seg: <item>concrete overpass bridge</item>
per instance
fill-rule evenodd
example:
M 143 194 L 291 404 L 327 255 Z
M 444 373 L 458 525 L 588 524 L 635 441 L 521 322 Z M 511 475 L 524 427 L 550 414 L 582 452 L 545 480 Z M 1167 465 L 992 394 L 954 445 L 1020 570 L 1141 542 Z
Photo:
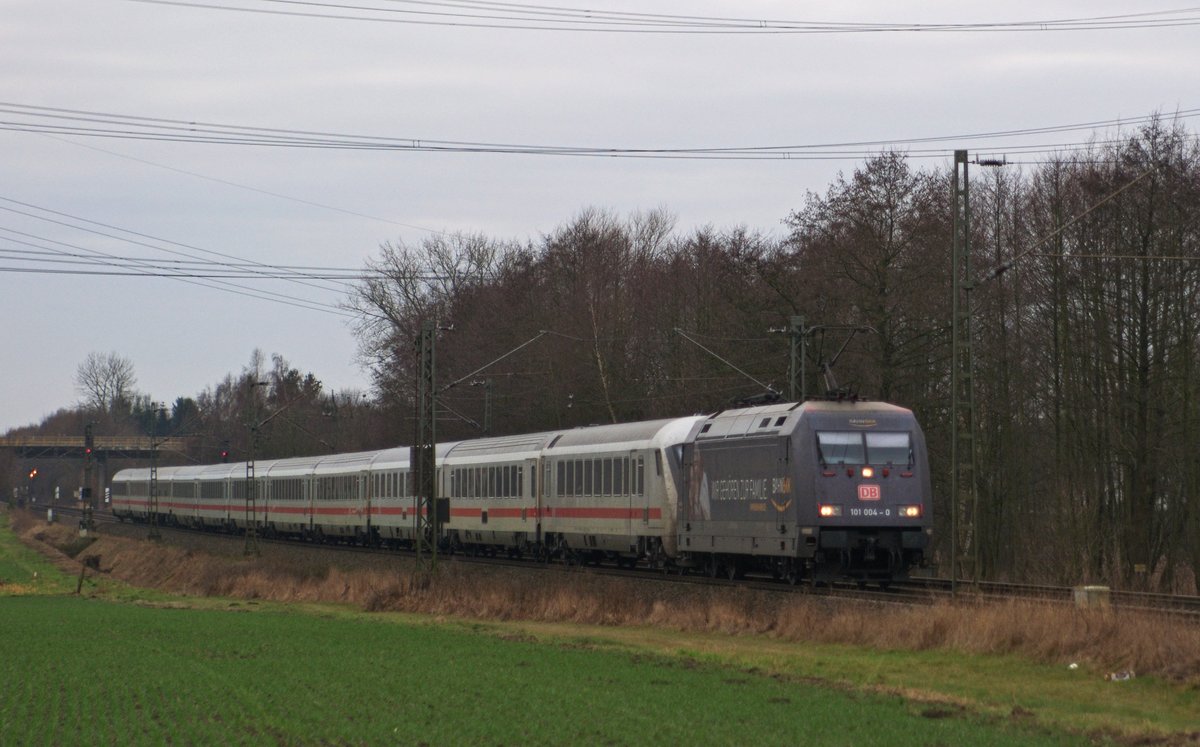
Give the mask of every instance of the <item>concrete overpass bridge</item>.
M 96 436 L 92 438 L 91 458 L 102 461 L 113 459 L 148 459 L 157 451 L 160 455 L 164 452 L 187 453 L 188 439 L 178 437 L 164 438 L 152 438 L 145 436 Z M 83 459 L 88 456 L 86 438 L 82 436 L 17 436 L 13 437 L 0 437 L 0 449 L 12 449 L 19 458 L 34 459 Z

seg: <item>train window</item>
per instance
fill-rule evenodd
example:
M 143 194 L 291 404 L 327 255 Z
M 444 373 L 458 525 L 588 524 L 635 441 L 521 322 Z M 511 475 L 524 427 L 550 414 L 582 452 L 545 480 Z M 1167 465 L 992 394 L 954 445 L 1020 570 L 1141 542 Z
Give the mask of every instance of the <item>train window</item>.
M 613 495 L 613 461 L 610 457 L 603 460 L 603 480 L 602 491 L 604 495 Z
M 913 457 L 910 437 L 908 433 L 874 433 L 866 433 L 867 451 L 870 463 L 879 465 L 888 464 L 900 464 L 909 465 L 913 464 Z
M 583 489 L 582 494 L 586 496 L 593 494 L 593 479 L 592 460 L 584 460 L 582 464 L 584 472 L 583 479 Z
M 762 420 L 759 425 L 759 428 L 763 428 L 768 426 L 770 423 L 770 418 L 768 417 Z
M 574 468 L 573 495 L 578 496 L 587 495 L 584 491 L 585 483 L 584 460 L 574 460 Z
M 822 464 L 843 464 L 856 465 L 865 464 L 865 449 L 861 432 L 849 432 L 821 431 L 817 433 L 820 460 Z
M 625 476 L 628 471 L 628 459 L 623 457 L 614 460 L 614 494 L 620 496 L 627 495 L 626 482 Z
M 644 457 L 640 456 L 637 458 L 636 469 L 636 489 L 633 494 L 640 496 L 645 494 L 644 485 Z
M 560 460 L 557 464 L 557 481 L 556 494 L 560 496 L 565 494 L 565 487 L 566 483 L 565 474 L 565 463 Z

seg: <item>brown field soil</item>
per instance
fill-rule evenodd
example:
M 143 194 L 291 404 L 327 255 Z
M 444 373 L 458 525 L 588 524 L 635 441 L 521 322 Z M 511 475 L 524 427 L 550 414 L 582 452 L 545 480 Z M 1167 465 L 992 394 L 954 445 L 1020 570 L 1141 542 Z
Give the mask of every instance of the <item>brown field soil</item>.
M 134 586 L 185 595 L 294 603 L 329 602 L 348 604 L 369 611 L 391 611 L 467 619 L 612 626 L 637 625 L 677 631 L 766 636 L 784 641 L 861 646 L 886 651 L 943 651 L 973 654 L 1015 654 L 1039 663 L 1080 665 L 1096 672 L 1133 671 L 1200 688 L 1200 625 L 1164 615 L 1116 610 L 1081 610 L 1068 606 L 1015 601 L 980 604 L 942 602 L 926 605 L 881 604 L 802 594 L 605 577 L 562 567 L 498 568 L 449 560 L 439 563 L 435 578 L 416 573 L 411 558 L 297 546 L 263 545 L 261 557 L 244 558 L 242 538 L 171 536 L 169 542 L 157 543 L 117 535 L 118 527 L 82 541 L 72 525 L 47 525 L 29 512 L 11 512 L 12 529 L 27 543 L 42 548 L 68 572 L 78 574 L 82 557 L 100 555 L 100 573 Z M 124 533 L 144 537 L 145 526 Z

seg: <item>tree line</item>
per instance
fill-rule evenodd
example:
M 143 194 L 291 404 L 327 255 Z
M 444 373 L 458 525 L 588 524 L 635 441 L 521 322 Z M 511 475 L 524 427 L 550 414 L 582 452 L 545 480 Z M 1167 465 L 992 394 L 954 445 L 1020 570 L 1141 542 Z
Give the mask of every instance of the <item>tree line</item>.
M 809 339 L 809 372 L 846 344 L 844 326 L 872 330 L 850 340 L 833 373 L 846 390 L 912 407 L 925 427 L 933 459 L 940 561 L 948 568 L 952 193 L 946 168 L 918 168 L 903 153 L 885 152 L 838 176 L 824 193 L 811 192 L 785 220 L 785 234 L 705 227 L 681 234 L 664 210 L 621 216 L 589 208 L 538 239 L 517 242 L 475 234 L 435 235 L 418 244 L 386 243 L 346 305 L 359 314 L 356 331 L 395 441 L 411 440 L 416 338 L 423 322 L 435 322 L 440 402 L 439 437 L 458 438 L 713 411 L 771 390 L 787 392 L 790 340 L 784 331 L 796 315 L 823 331 Z M 1196 310 L 1200 285 L 1200 153 L 1195 136 L 1178 123 L 1161 119 L 1040 163 L 971 170 L 971 247 L 978 283 L 973 295 L 978 513 L 973 519 L 982 576 L 1072 582 L 1101 578 L 1133 585 L 1193 588 L 1200 565 L 1200 353 Z M 809 395 L 821 394 L 810 375 Z
M 919 168 L 903 153 L 883 152 L 836 177 L 824 192 L 809 192 L 777 231 L 704 227 L 682 232 L 664 209 L 623 216 L 588 208 L 539 238 L 517 241 L 470 233 L 436 234 L 417 244 L 385 243 L 347 299 L 362 360 L 373 375 L 374 392 L 330 391 L 282 357 L 255 352 L 245 367 L 197 395 L 162 405 L 135 391 L 132 365 L 115 354 L 88 356 L 76 377 L 82 401 L 26 431 L 78 433 L 91 421 L 98 432 L 193 436 L 194 451 L 178 459 L 195 462 L 234 461 L 361 450 L 412 443 L 417 334 L 425 323 L 435 324 L 440 441 L 709 412 L 788 389 L 792 318 L 801 317 L 808 329 L 807 395 L 824 393 L 817 368 L 841 352 L 832 374 L 842 391 L 913 408 L 929 439 L 934 483 L 937 563 L 949 571 L 952 188 L 946 166 Z M 977 281 L 972 294 L 978 511 L 972 526 L 982 577 L 1074 583 L 1092 580 L 1144 587 L 1194 589 L 1200 568 L 1200 388 L 1200 145 L 1180 123 L 1161 119 L 1037 164 L 972 169 L 970 243 Z

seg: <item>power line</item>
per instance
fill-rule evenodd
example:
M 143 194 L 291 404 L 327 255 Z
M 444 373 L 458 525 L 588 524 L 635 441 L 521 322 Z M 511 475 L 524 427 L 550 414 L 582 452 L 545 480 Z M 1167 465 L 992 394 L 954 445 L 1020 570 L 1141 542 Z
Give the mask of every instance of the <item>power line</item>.
M 246 262 L 264 269 L 279 271 L 278 267 L 269 264 L 249 261 L 237 256 L 190 245 L 165 239 L 36 205 L 0 195 L 0 201 L 48 214 L 56 217 L 52 218 L 0 205 L 1 210 L 80 231 L 179 256 L 195 259 L 200 259 L 193 254 L 159 245 L 165 244 L 238 262 Z M 295 272 L 290 280 L 322 290 L 332 290 L 328 287 L 313 284 L 303 281 L 309 279 L 303 272 Z M 133 239 L 88 227 L 94 226 L 138 238 Z M 75 225 L 59 218 L 86 224 L 86 226 Z M 93 250 L 85 250 L 96 254 Z M 216 263 L 224 265 L 224 261 Z
M 1116 15 L 989 22 L 918 23 L 842 22 L 654 14 L 500 2 L 393 0 L 359 0 L 354 3 L 311 0 L 227 0 L 223 3 L 199 0 L 127 0 L 143 4 L 303 18 L 430 26 L 535 31 L 588 32 L 635 34 L 710 35 L 768 34 L 773 35 L 896 33 L 962 33 L 1107 31 L 1183 27 L 1200 24 L 1200 8 L 1192 7 Z
M 289 195 L 164 164 L 85 143 L 45 134 L 44 137 L 63 143 L 180 174 L 296 203 L 343 214 L 421 231 L 438 235 L 448 235 L 448 232 L 368 214 Z
M 318 149 L 478 154 L 498 154 L 626 158 L 715 160 L 821 160 L 861 158 L 883 149 L 905 148 L 910 157 L 945 157 L 963 143 L 983 140 L 1002 141 L 1046 135 L 1092 132 L 1098 129 L 1138 126 L 1161 118 L 1159 114 L 1064 124 L 969 133 L 806 144 L 660 148 L 650 147 L 605 147 L 447 140 L 409 137 L 367 135 L 203 122 L 0 102 L 0 113 L 10 116 L 0 120 L 0 129 L 54 135 L 225 145 Z M 1049 154 L 1093 148 L 1102 143 L 1090 140 L 1080 142 L 992 145 L 975 148 L 1024 155 Z M 1170 116 L 1176 121 L 1200 117 L 1200 108 L 1180 109 Z
M 252 288 L 225 280 L 192 278 L 178 272 L 167 272 L 153 266 L 151 260 L 133 260 L 142 270 L 136 274 L 170 277 L 186 283 L 239 295 L 350 318 L 355 316 L 332 305 L 299 298 L 293 294 L 286 294 Z M 161 251 L 198 259 L 191 255 L 143 241 L 130 238 L 34 213 L 0 205 L 0 210 L 120 241 Z M 241 263 L 241 259 L 159 238 L 41 207 L 9 198 L 0 196 L 0 201 L 22 206 L 56 216 L 159 242 L 181 246 L 194 250 L 235 259 Z M 87 253 L 91 255 L 112 260 L 114 255 L 42 237 L 32 237 L 51 243 L 58 243 Z M 284 278 L 289 282 L 298 282 L 297 277 L 304 277 L 303 274 L 290 273 L 290 277 Z M 275 269 L 266 264 L 252 263 L 264 268 Z M 15 267 L 4 271 L 18 271 Z M 6 228 L 11 233 L 21 233 Z M 337 290 L 329 288 L 320 288 L 324 290 Z M 30 268 L 21 271 L 28 272 Z
M 368 276 L 383 276 L 379 273 L 364 272 L 355 269 L 303 267 L 297 268 L 282 266 L 279 273 L 264 272 L 253 265 L 225 265 L 204 261 L 174 260 L 108 255 L 104 258 L 86 254 L 50 249 L 34 243 L 0 235 L 0 239 L 36 248 L 31 250 L 9 249 L 0 248 L 0 254 L 7 255 L 9 259 L 31 262 L 66 265 L 100 265 L 108 267 L 139 267 L 179 273 L 206 272 L 208 277 L 220 277 L 258 279 L 291 279 L 298 268 L 306 273 L 305 277 L 334 281 L 351 282 L 361 280 Z M 71 245 L 44 237 L 29 234 L 0 226 L 0 231 L 67 246 Z

